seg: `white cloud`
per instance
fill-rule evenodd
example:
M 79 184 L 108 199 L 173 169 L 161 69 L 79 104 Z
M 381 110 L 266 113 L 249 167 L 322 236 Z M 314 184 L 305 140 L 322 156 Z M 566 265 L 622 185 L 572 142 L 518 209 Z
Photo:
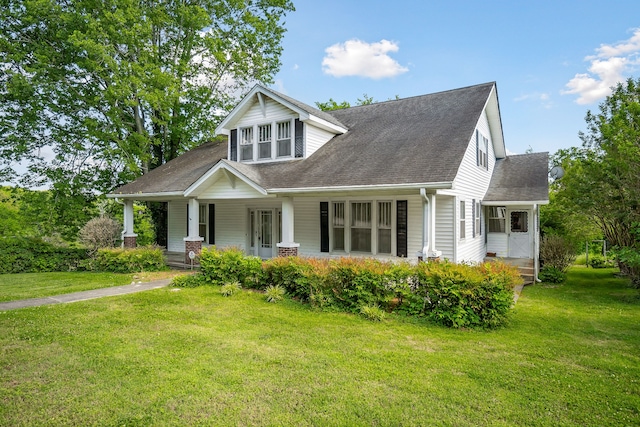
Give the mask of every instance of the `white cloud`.
M 356 39 L 352 39 L 345 42 L 332 45 L 325 50 L 326 54 L 322 62 L 323 71 L 327 74 L 337 77 L 352 76 L 358 76 L 376 79 L 391 77 L 407 72 L 408 68 L 402 66 L 387 54 L 398 51 L 398 44 L 384 39 L 379 42 L 369 43 Z
M 549 94 L 545 93 L 533 92 L 535 93 L 524 94 L 518 97 L 514 98 L 514 102 L 526 102 L 524 101 L 536 102 L 544 108 L 549 109 L 553 107 L 553 103 Z
M 560 93 L 577 95 L 576 104 L 590 104 L 604 98 L 612 93 L 611 88 L 626 80 L 627 76 L 640 64 L 639 58 L 640 52 L 640 28 L 634 30 L 633 34 L 629 39 L 613 45 L 602 44 L 596 51 L 596 55 L 587 56 L 585 60 L 591 62 L 587 73 L 578 73 L 566 85 L 566 89 Z

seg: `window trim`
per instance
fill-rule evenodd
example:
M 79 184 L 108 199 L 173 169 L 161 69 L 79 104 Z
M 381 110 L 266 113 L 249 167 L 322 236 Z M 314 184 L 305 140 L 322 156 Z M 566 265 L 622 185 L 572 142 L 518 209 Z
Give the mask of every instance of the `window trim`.
M 291 119 L 282 121 L 275 122 L 275 129 L 274 136 L 276 143 L 276 149 L 275 158 L 289 158 L 293 157 L 292 154 L 293 150 L 292 145 L 292 134 L 291 129 L 293 128 Z M 280 143 L 288 140 L 289 142 L 289 154 L 280 155 Z M 289 135 L 288 138 L 280 138 L 280 129 L 279 125 L 283 125 L 288 124 L 288 131 Z
M 373 205 L 373 201 L 369 200 L 353 200 L 349 202 L 349 211 L 350 215 L 349 222 L 349 226 L 350 244 L 349 251 L 357 253 L 367 253 L 374 254 L 373 249 L 374 216 Z M 369 246 L 368 250 L 353 250 L 354 230 L 369 230 L 369 240 L 368 244 Z M 356 218 L 356 213 L 354 213 L 354 205 L 362 205 L 366 208 L 359 213 L 360 218 Z M 364 224 L 356 226 L 355 222 L 358 221 L 363 222 L 363 217 L 365 217 Z M 368 216 L 368 221 L 366 220 L 366 216 Z
M 478 130 L 476 130 L 476 165 L 483 169 L 488 170 L 488 144 L 489 140 Z
M 481 236 L 482 234 L 481 217 L 481 201 L 477 200 L 475 202 L 475 216 L 474 220 L 475 228 L 475 232 L 476 236 Z
M 332 201 L 331 204 L 331 218 L 330 227 L 331 225 L 330 244 L 331 252 L 346 252 L 347 244 L 346 239 L 347 231 L 350 227 L 347 227 L 346 205 L 347 205 L 345 201 Z M 336 248 L 336 244 L 335 229 L 342 229 L 342 248 Z M 336 224 L 336 208 L 341 205 L 342 215 L 341 220 L 342 224 Z
M 487 233 L 507 234 L 506 222 L 507 216 L 507 206 L 489 206 L 487 217 Z M 493 230 L 492 221 L 501 221 L 502 225 L 502 231 L 498 230 Z M 496 214 L 498 213 L 498 210 L 502 210 L 503 214 L 502 218 L 500 215 L 493 215 L 493 210 L 495 210 Z
M 257 154 L 258 160 L 272 159 L 273 131 L 273 126 L 272 122 L 267 124 L 259 124 L 257 127 Z M 262 157 L 261 154 L 261 146 L 265 145 L 269 147 L 269 151 L 268 156 Z M 268 132 L 268 139 L 263 139 L 263 130 L 265 130 L 268 129 L 267 134 Z
M 376 253 L 379 254 L 391 255 L 393 251 L 392 237 L 393 235 L 393 227 L 394 223 L 393 218 L 393 201 L 389 200 L 377 200 L 376 203 L 377 207 L 376 212 L 377 221 L 376 219 Z M 380 246 L 381 242 L 380 233 L 381 230 L 388 230 L 389 234 L 389 247 L 388 251 L 382 251 Z M 383 209 L 382 208 L 383 204 L 389 206 L 385 208 L 385 216 L 388 221 L 388 226 L 381 223 Z
M 240 150 L 239 157 L 241 161 L 253 161 L 255 158 L 255 148 L 254 150 L 255 142 L 254 127 L 252 126 L 239 127 L 239 144 Z M 251 158 L 244 158 L 245 149 L 243 149 L 247 147 L 251 147 Z M 245 136 L 249 133 L 250 139 Z M 247 152 L 250 150 L 246 150 Z

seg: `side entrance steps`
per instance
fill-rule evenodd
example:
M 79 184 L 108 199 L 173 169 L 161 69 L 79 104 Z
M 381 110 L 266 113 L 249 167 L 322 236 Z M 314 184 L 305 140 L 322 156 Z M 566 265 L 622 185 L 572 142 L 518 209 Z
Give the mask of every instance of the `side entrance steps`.
M 535 274 L 534 263 L 533 259 L 517 258 L 504 258 L 486 257 L 485 260 L 487 262 L 492 262 L 498 260 L 502 261 L 506 263 L 517 267 L 523 280 L 525 285 L 534 283 L 535 279 Z

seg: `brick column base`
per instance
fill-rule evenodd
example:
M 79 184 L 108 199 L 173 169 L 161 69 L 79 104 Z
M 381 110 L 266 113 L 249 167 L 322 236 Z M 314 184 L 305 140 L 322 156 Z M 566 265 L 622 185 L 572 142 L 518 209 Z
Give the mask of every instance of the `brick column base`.
M 278 247 L 278 256 L 281 257 L 298 256 L 298 247 Z
M 132 235 L 134 236 L 124 236 L 123 240 L 123 244 L 124 248 L 136 248 L 137 245 L 136 240 L 137 235 Z
M 439 262 L 441 261 L 440 257 L 429 257 L 428 260 L 428 262 Z
M 191 265 L 192 261 L 190 257 L 189 258 L 189 254 L 192 250 L 196 256 L 193 261 L 194 266 L 199 264 L 198 258 L 201 252 L 202 248 L 202 241 L 200 240 L 193 241 L 189 240 L 185 240 L 185 265 Z

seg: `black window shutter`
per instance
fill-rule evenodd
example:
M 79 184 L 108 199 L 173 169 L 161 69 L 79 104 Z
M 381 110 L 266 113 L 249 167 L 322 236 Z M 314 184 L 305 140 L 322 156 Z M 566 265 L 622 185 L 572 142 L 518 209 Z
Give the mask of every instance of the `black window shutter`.
M 320 202 L 320 220 L 321 242 L 321 252 L 329 252 L 329 202 Z
M 238 153 L 237 134 L 238 133 L 237 129 L 235 129 L 231 130 L 230 145 L 231 143 L 230 150 L 230 156 L 231 156 L 230 160 L 233 161 L 237 161 L 238 157 Z
M 216 244 L 215 243 L 215 204 L 209 204 L 208 220 L 209 232 L 209 239 L 208 243 L 212 245 Z
M 397 247 L 396 249 L 396 253 L 398 257 L 407 257 L 408 253 L 407 244 L 408 246 L 407 237 L 407 226 L 408 222 L 407 218 L 408 214 L 407 207 L 407 201 L 405 200 L 395 202 L 397 206 L 396 229 L 396 243 Z
M 472 199 L 472 237 L 475 237 L 476 235 L 476 203 L 475 199 Z
M 187 202 L 186 219 L 186 235 L 188 238 L 189 234 L 189 205 Z
M 303 123 L 299 119 L 295 119 L 295 157 L 300 158 L 304 156 Z

